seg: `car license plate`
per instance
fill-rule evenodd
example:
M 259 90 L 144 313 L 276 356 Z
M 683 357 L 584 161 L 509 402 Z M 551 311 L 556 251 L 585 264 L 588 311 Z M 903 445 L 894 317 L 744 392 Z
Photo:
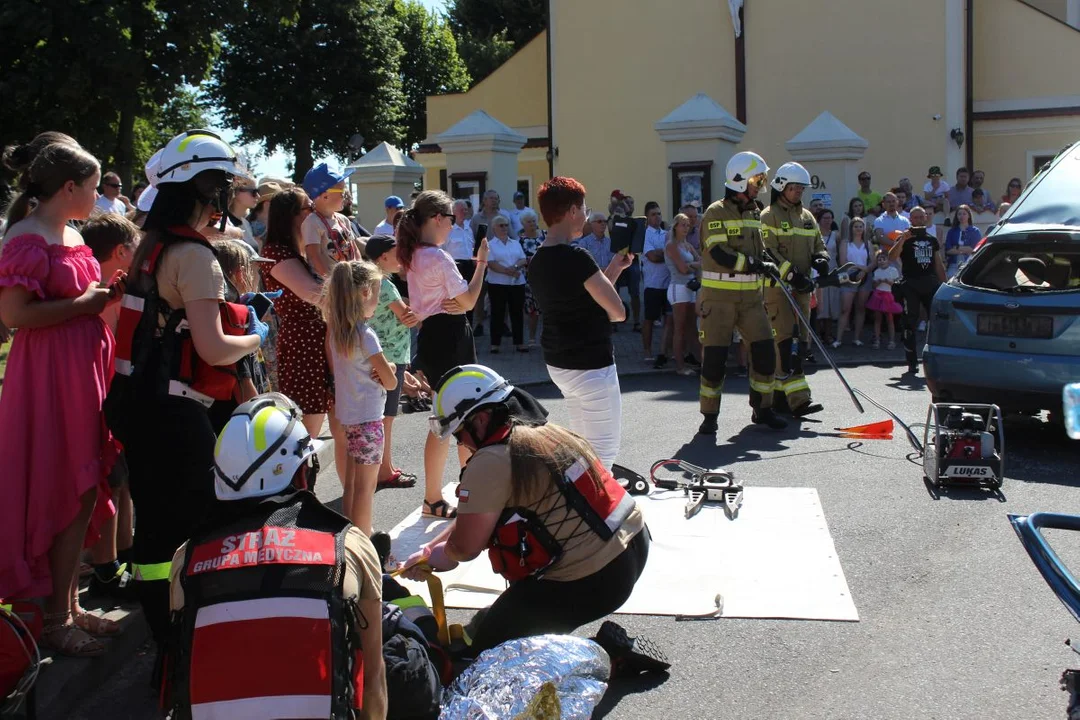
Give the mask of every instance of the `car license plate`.
M 978 335 L 1020 338 L 1049 339 L 1053 336 L 1053 318 L 1044 316 L 1031 316 L 992 314 L 978 314 Z

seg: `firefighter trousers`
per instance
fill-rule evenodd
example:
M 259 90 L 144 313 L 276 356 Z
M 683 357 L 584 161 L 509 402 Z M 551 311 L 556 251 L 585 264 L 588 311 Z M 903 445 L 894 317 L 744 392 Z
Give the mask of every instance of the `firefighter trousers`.
M 698 294 L 699 335 L 703 350 L 703 363 L 699 392 L 700 412 L 704 414 L 718 414 L 722 394 L 727 355 L 732 339 L 733 332 L 737 329 L 748 347 L 750 390 L 750 405 L 755 409 L 771 408 L 773 399 L 773 378 L 775 359 L 771 328 L 764 308 L 761 289 L 725 290 L 703 288 Z
M 154 639 L 160 643 L 167 637 L 169 629 L 169 581 L 172 557 L 179 546 L 192 535 L 192 531 L 209 512 L 215 500 L 213 475 L 215 435 L 207 409 L 196 401 L 177 397 L 165 397 L 140 407 L 125 448 L 130 474 L 129 479 L 131 496 L 136 512 L 133 549 L 133 571 L 137 592 Z
M 777 359 L 775 374 L 775 390 L 785 397 L 788 409 L 794 410 L 811 403 L 811 391 L 805 376 L 803 366 L 803 355 L 810 342 L 809 329 L 799 321 L 791 305 L 780 288 L 766 286 L 764 291 L 765 305 L 776 345 Z M 810 294 L 792 292 L 793 296 L 805 317 L 810 318 Z M 798 348 L 793 345 L 797 325 L 798 327 Z

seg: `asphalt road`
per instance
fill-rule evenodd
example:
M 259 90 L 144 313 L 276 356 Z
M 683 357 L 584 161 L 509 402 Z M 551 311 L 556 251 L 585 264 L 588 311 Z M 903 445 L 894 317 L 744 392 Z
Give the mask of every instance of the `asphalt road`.
M 1079 443 L 1072 445 L 1049 424 L 1021 419 L 1007 423 L 1006 482 L 999 497 L 985 492 L 954 492 L 939 497 L 927 488 L 905 440 L 855 442 L 823 435 L 837 427 L 885 419 L 876 409 L 858 416 L 832 373 L 820 370 L 809 379 L 825 412 L 781 434 L 747 426 L 746 379 L 729 379 L 717 439 L 697 437 L 696 379 L 670 375 L 624 378 L 624 439 L 620 462 L 644 473 L 655 459 L 676 454 L 698 464 L 733 467 L 748 486 L 816 487 L 861 619 L 858 623 L 727 619 L 680 623 L 669 617 L 620 616 L 619 622 L 660 642 L 674 662 L 670 676 L 613 685 L 595 716 L 612 718 L 1064 718 L 1067 697 L 1057 686 L 1062 669 L 1078 665 L 1063 640 L 1080 636 L 1080 630 L 1041 579 L 1006 520 L 1006 513 L 1027 514 L 1041 509 L 1080 514 Z M 85 705 L 77 720 L 156 718 L 144 685 L 149 669 L 147 656 L 139 656 Z M 929 396 L 921 382 L 901 378 L 899 368 L 848 369 L 848 379 L 912 423 L 924 420 Z M 419 472 L 426 423 L 421 415 L 405 415 L 394 426 L 398 465 Z M 380 492 L 376 499 L 376 526 L 391 528 L 420 502 L 420 489 Z M 565 418 L 559 393 L 550 385 L 533 388 L 557 422 Z M 325 501 L 337 500 L 341 491 L 331 468 L 322 474 L 316 493 Z M 1061 556 L 1080 565 L 1080 542 L 1063 534 Z M 718 562 L 740 548 L 700 548 L 702 562 Z M 447 468 L 446 481 L 456 480 L 456 468 Z M 462 621 L 468 613 L 452 611 Z M 590 635 L 596 625 L 580 629 Z

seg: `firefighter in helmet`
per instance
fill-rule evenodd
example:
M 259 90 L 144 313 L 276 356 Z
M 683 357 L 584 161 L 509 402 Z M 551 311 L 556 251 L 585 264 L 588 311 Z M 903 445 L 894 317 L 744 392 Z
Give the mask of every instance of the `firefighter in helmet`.
M 802 203 L 803 193 L 811 181 L 808 171 L 800 163 L 790 162 L 779 167 L 771 184 L 771 203 L 761 214 L 761 234 L 768 252 L 778 265 L 780 278 L 769 278 L 765 284 L 765 307 L 770 320 L 777 350 L 775 385 L 777 405 L 788 409 L 794 417 L 799 418 L 822 411 L 823 405 L 812 401 L 810 388 L 803 371 L 803 356 L 809 342 L 809 328 L 800 322 L 784 293 L 777 285 L 782 282 L 791 292 L 805 317 L 810 317 L 810 300 L 815 288 L 811 270 L 823 278 L 830 273 L 830 260 L 815 217 Z
M 249 306 L 225 302 L 225 280 L 213 247 L 200 232 L 227 209 L 227 194 L 234 177 L 247 174 L 232 148 L 211 131 L 195 130 L 176 135 L 162 150 L 152 171 L 156 177 L 156 196 L 143 225 L 144 235 L 133 261 L 117 324 L 115 374 L 105 404 L 106 418 L 114 434 L 125 446 L 132 500 L 138 510 L 133 549 L 134 583 L 153 636 L 160 643 L 168 627 L 168 582 L 171 558 L 213 499 L 213 455 L 216 433 L 236 406 L 237 380 L 235 362 L 259 349 L 269 329 Z
M 171 561 L 170 598 L 173 616 L 163 700 L 173 717 L 262 717 L 347 718 L 360 708 L 364 718 L 386 718 L 387 692 L 382 636 L 381 567 L 373 543 L 345 518 L 321 504 L 311 492 L 297 490 L 318 447 L 303 425 L 301 410 L 284 395 L 269 392 L 238 406 L 222 431 L 213 454 L 213 486 L 217 501 Z
M 405 561 L 406 575 L 415 577 L 422 565 L 436 571 L 450 570 L 486 550 L 493 569 L 509 581 L 509 587 L 496 600 L 478 626 L 471 649 L 477 653 L 511 639 L 547 633 L 569 633 L 618 609 L 629 597 L 646 564 L 650 539 L 643 517 L 634 500 L 612 476 L 583 437 L 546 422 L 546 410 L 530 395 L 514 387 L 494 371 L 482 365 L 465 365 L 451 369 L 437 383 L 430 422 L 433 434 L 445 438 L 452 435 L 473 453 L 462 472 L 458 493 L 458 514 L 445 531 Z M 605 621 L 596 639 L 612 657 L 614 669 L 627 674 L 668 668 L 667 660 L 644 638 L 631 639 L 617 624 Z
M 764 309 L 762 289 L 766 276 L 776 276 L 777 267 L 765 259 L 756 196 L 766 182 L 768 167 L 764 159 L 754 152 L 744 151 L 732 156 L 726 167 L 725 197 L 709 206 L 702 220 L 702 280 L 697 302 L 703 358 L 700 383 L 700 410 L 704 418 L 698 433 L 715 434 L 718 428 L 718 416 L 732 332 L 737 329 L 749 347 L 750 402 L 753 422 L 778 430 L 786 427 L 786 422 L 772 410 L 776 356 L 771 327 Z

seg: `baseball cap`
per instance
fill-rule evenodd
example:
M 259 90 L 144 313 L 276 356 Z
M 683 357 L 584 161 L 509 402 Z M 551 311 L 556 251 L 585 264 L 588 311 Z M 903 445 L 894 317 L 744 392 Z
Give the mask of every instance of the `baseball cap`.
M 515 191 L 514 196 L 513 194 L 514 199 L 520 198 L 524 198 L 525 194 L 521 191 Z
M 384 234 L 377 234 L 368 238 L 366 244 L 365 253 L 370 261 L 374 261 L 390 250 L 396 248 L 396 241 L 394 237 Z
M 301 185 L 311 199 L 315 199 L 352 174 L 355 169 L 349 168 L 342 170 L 332 166 L 325 162 L 316 165 L 307 172 Z
M 936 175 L 941 177 L 942 173 L 940 166 L 930 166 L 927 175 L 928 178 Z
M 387 197 L 384 202 L 384 207 L 388 209 L 391 208 L 403 208 L 405 205 L 402 199 L 398 196 L 392 196 Z

